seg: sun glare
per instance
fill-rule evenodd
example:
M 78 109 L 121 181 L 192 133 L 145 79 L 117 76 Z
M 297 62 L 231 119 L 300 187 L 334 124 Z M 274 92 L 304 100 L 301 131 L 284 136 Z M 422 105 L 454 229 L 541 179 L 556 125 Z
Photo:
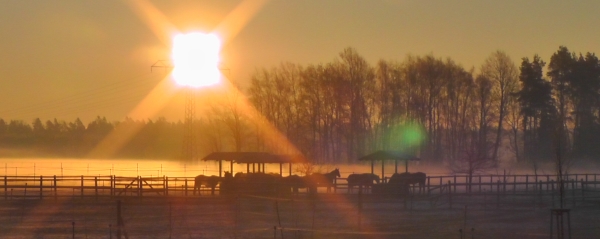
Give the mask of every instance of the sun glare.
M 172 58 L 174 65 L 172 76 L 179 85 L 194 87 L 210 86 L 219 83 L 221 79 L 221 74 L 218 68 L 219 58 L 219 53 L 221 44 L 219 38 L 213 34 L 207 34 L 196 32 L 181 34 L 176 35 L 173 40 Z

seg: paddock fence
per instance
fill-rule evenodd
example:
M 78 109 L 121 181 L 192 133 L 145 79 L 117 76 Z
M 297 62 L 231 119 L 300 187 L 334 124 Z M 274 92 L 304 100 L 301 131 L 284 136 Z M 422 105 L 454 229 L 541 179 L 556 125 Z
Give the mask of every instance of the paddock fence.
M 84 175 L 74 176 L 41 176 L 0 176 L 0 198 L 7 199 L 25 198 L 70 197 L 132 197 L 199 196 L 209 196 L 213 195 L 210 188 L 202 187 L 198 191 L 194 191 L 194 177 L 170 177 L 166 176 L 158 177 L 126 177 L 113 175 L 97 176 L 88 176 Z M 557 196 L 560 188 L 556 175 L 475 175 L 471 177 L 463 175 L 450 175 L 446 176 L 428 176 L 424 186 L 410 185 L 410 197 L 424 198 L 431 200 L 437 200 L 441 198 L 447 198 L 447 200 L 440 200 L 450 203 L 452 197 L 483 197 L 487 199 L 493 197 L 531 197 L 544 198 Z M 600 174 L 569 174 L 563 176 L 563 193 L 573 201 L 600 201 Z M 359 193 L 357 189 L 350 192 L 345 178 L 337 178 L 334 182 L 332 193 L 351 194 Z M 369 188 L 365 188 L 361 193 L 370 194 Z M 318 193 L 325 193 L 324 188 L 320 188 Z M 219 194 L 219 188 L 217 187 L 214 194 Z M 384 177 L 383 182 L 388 180 Z M 301 190 L 301 194 L 306 192 Z

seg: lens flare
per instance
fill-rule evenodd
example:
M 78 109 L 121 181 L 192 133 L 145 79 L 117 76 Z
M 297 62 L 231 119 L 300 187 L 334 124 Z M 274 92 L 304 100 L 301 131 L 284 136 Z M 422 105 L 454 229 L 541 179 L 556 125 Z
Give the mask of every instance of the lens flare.
M 426 138 L 426 132 L 423 127 L 420 123 L 416 122 L 409 121 L 398 125 L 392 126 L 387 138 L 390 140 L 389 144 L 393 150 L 405 150 L 410 148 L 419 146 Z
M 172 76 L 179 85 L 195 87 L 210 86 L 220 82 L 221 74 L 218 68 L 219 60 L 219 53 L 221 44 L 219 38 L 213 34 L 206 34 L 195 32 L 186 34 L 179 34 L 174 37 L 173 42 L 172 57 L 174 65 Z

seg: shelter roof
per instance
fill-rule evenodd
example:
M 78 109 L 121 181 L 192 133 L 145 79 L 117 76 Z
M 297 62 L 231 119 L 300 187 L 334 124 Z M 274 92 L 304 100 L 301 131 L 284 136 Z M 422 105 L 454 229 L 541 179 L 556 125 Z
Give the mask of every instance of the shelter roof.
M 387 151 L 381 150 L 364 156 L 359 158 L 358 160 L 361 161 L 366 161 L 387 160 L 393 160 L 412 161 L 417 161 L 421 160 L 417 157 L 411 154 L 404 153 L 399 151 Z
M 265 152 L 214 152 L 201 159 L 203 161 L 232 161 L 236 163 L 290 163 L 299 162 L 297 157 L 288 155 L 277 155 Z

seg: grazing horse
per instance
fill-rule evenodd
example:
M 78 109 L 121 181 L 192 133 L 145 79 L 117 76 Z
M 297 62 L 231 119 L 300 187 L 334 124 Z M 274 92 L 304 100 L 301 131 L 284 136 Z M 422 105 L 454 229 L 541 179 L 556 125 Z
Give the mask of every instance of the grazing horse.
M 354 186 L 358 186 L 369 187 L 373 185 L 373 181 L 375 181 L 379 184 L 380 183 L 380 179 L 377 175 L 369 173 L 364 173 L 362 174 L 350 174 L 347 179 L 348 183 L 348 192 L 352 192 Z
M 289 192 L 291 188 L 293 193 L 298 193 L 298 189 L 301 188 L 306 188 L 308 187 L 308 183 L 306 182 L 307 178 L 296 175 L 291 175 L 286 177 L 281 178 L 282 183 L 285 188 L 286 192 Z
M 399 174 L 395 173 L 390 179 L 390 183 L 393 180 L 397 182 L 400 182 L 407 185 L 414 185 L 418 184 L 419 188 L 419 193 L 421 193 L 421 191 L 425 192 L 426 174 L 421 172 L 411 173 L 405 172 L 407 173 L 401 173 Z
M 240 193 L 273 193 L 277 192 L 279 186 L 280 174 L 261 173 L 236 173 L 232 181 L 233 187 L 235 192 Z
M 339 171 L 337 168 L 332 171 L 328 173 L 323 174 L 321 173 L 315 173 L 311 174 L 308 178 L 309 182 L 311 185 L 311 190 L 312 188 L 316 189 L 316 187 L 322 186 L 327 187 L 327 192 L 330 192 L 333 185 L 336 177 L 341 177 Z
M 211 176 L 199 175 L 195 177 L 194 191 L 194 195 L 195 195 L 197 190 L 199 191 L 202 185 L 211 188 L 211 194 L 215 195 L 214 194 L 215 188 L 219 183 L 221 180 L 220 181 L 220 177 L 216 176 Z

